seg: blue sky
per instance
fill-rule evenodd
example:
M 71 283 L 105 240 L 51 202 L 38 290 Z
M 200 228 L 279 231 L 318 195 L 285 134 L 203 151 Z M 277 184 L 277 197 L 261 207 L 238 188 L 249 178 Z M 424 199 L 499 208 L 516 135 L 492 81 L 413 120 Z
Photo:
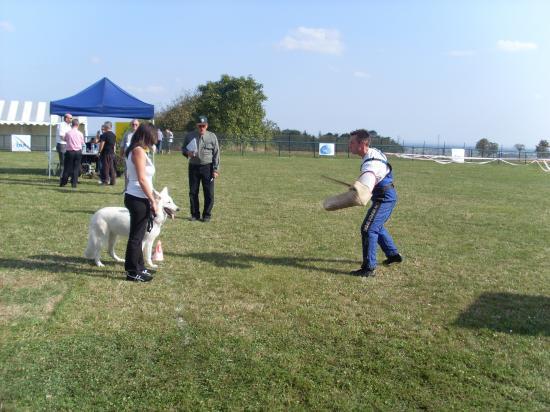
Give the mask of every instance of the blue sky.
M 391 1 L 258 1 L 196 2 L 159 0 L 155 1 L 53 1 L 1 0 L 0 5 L 0 100 L 55 100 L 73 95 L 103 77 L 107 77 L 137 97 L 158 107 L 165 106 L 182 93 L 208 81 L 218 81 L 221 75 L 251 76 L 265 87 L 267 117 L 283 128 L 297 129 L 316 135 L 320 132 L 344 133 L 357 128 L 375 129 L 381 134 L 409 143 L 472 145 L 482 137 L 508 147 L 521 142 L 531 149 L 542 139 L 550 139 L 550 1 Z

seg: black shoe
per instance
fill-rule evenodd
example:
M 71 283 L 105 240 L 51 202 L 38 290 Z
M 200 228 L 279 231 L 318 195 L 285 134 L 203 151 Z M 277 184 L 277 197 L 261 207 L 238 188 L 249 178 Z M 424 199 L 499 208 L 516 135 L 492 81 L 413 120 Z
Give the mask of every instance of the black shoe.
M 153 280 L 152 276 L 145 274 L 142 272 L 127 272 L 126 280 L 130 281 L 141 282 L 147 282 Z
M 384 265 L 390 265 L 394 263 L 401 263 L 403 260 L 402 256 L 399 254 L 395 254 L 397 255 L 390 256 L 385 260 L 383 262 Z
M 375 270 L 373 269 L 363 268 L 363 267 L 359 269 L 354 271 L 351 271 L 349 274 L 353 276 L 366 277 L 374 277 L 375 275 Z
M 201 219 L 198 218 L 193 216 L 189 218 L 189 221 L 197 221 Z
M 141 274 L 146 275 L 152 278 L 154 276 L 155 272 L 156 271 L 152 270 L 151 271 L 147 269 L 145 269 L 141 271 Z
M 203 219 L 202 217 L 202 222 L 206 222 L 204 223 L 210 222 L 211 218 L 209 217 L 204 217 Z

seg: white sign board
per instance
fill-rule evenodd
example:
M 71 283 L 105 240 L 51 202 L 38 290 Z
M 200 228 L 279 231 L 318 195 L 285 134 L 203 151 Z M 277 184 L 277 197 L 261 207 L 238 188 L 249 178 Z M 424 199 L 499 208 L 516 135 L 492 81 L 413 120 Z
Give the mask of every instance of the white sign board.
M 30 152 L 31 150 L 31 135 L 11 135 L 12 151 L 17 151 Z
M 465 151 L 464 149 L 457 149 L 453 148 L 451 151 L 452 162 L 459 163 L 464 163 Z
M 320 143 L 319 146 L 319 155 L 322 156 L 334 156 L 335 154 L 335 144 L 333 143 Z

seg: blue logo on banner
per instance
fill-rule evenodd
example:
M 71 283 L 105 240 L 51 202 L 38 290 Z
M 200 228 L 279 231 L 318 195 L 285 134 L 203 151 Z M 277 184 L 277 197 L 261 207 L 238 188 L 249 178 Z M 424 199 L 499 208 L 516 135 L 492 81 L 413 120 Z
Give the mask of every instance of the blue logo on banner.
M 331 150 L 330 146 L 326 145 L 322 145 L 320 149 L 320 153 L 324 155 L 329 155 L 331 154 Z

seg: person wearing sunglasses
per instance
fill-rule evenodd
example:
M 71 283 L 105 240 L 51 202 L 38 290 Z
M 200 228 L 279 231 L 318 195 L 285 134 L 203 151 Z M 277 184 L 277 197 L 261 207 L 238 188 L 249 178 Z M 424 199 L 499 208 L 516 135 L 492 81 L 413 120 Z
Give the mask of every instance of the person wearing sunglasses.
M 214 201 L 214 181 L 219 176 L 220 160 L 220 152 L 218 140 L 216 135 L 208 130 L 208 121 L 206 116 L 199 116 L 197 120 L 197 130 L 187 134 L 182 145 L 182 154 L 189 159 L 188 172 L 191 221 L 198 221 L 209 222 L 212 216 L 212 212 Z M 203 187 L 204 199 L 202 218 L 200 214 L 199 189 L 201 182 Z

